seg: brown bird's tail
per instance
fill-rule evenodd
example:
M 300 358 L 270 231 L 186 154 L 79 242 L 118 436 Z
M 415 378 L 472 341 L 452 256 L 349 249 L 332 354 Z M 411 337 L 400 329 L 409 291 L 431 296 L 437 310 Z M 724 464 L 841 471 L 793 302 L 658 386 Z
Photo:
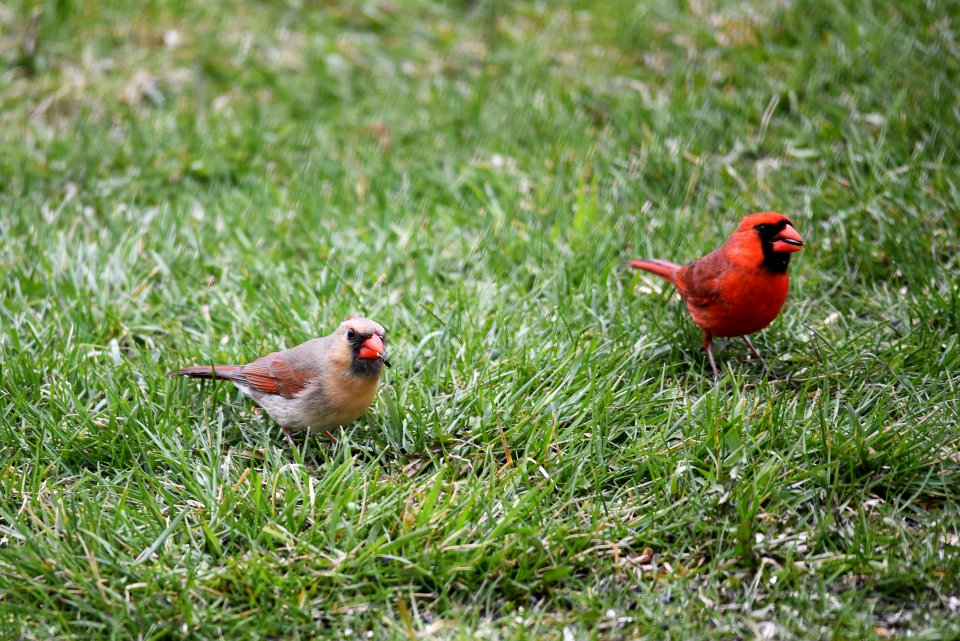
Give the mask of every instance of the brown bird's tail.
M 681 266 L 671 262 L 657 259 L 638 259 L 629 261 L 628 264 L 632 267 L 650 272 L 676 285 L 677 274 Z
M 200 379 L 220 379 L 231 380 L 236 372 L 240 369 L 240 366 L 230 365 L 219 365 L 215 366 L 194 366 L 168 372 L 172 376 L 177 375 Z

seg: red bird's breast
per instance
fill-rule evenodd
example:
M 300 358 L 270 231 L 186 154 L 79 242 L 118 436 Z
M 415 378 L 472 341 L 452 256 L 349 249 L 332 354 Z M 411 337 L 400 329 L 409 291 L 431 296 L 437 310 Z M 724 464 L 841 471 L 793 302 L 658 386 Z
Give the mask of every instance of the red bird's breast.
M 735 337 L 754 333 L 766 327 L 777 317 L 787 297 L 789 281 L 786 273 L 778 274 L 772 273 L 760 266 L 748 267 L 731 263 L 728 252 L 721 250 L 683 267 L 678 274 L 678 288 L 696 323 L 713 337 Z
M 755 278 L 743 277 L 736 279 L 728 285 L 722 297 L 708 312 L 707 328 L 714 335 L 720 337 L 732 337 L 750 334 L 761 330 L 769 325 L 779 314 L 787 297 L 789 282 L 785 274 L 776 276 L 762 274 Z

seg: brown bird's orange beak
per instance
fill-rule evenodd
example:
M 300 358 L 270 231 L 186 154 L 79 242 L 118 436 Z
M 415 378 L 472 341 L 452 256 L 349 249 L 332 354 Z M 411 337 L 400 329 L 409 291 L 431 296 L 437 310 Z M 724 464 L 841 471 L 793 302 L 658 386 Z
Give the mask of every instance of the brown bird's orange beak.
M 385 355 L 385 347 L 381 338 L 377 335 L 373 334 L 363 342 L 361 347 L 358 353 L 358 357 L 364 359 L 382 359 Z
M 802 238 L 792 225 L 787 224 L 785 228 L 774 238 L 773 249 L 776 252 L 797 252 L 802 251 L 804 244 Z

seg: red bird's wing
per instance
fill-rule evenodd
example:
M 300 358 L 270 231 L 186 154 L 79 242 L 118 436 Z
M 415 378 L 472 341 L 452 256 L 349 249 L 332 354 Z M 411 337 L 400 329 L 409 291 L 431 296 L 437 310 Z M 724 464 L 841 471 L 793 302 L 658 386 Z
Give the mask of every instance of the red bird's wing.
M 294 368 L 276 353 L 272 353 L 244 366 L 231 377 L 233 381 L 250 387 L 264 393 L 277 395 L 287 398 L 292 398 L 304 390 L 309 382 L 318 378 L 320 373 L 315 370 L 306 370 Z
M 722 276 L 730 267 L 726 258 L 720 252 L 714 252 L 683 267 L 678 274 L 678 289 L 688 305 L 698 308 L 706 308 L 716 302 L 722 295 Z

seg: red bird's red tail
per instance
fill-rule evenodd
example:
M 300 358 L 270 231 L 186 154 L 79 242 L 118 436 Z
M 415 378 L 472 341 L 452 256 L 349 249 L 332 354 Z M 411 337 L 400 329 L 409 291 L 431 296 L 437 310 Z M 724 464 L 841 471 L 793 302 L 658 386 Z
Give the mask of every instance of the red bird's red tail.
M 671 262 L 657 259 L 639 259 L 631 260 L 628 264 L 632 267 L 650 272 L 676 285 L 677 274 L 681 266 Z
M 230 365 L 218 365 L 216 366 L 194 366 L 168 372 L 169 375 L 178 375 L 201 379 L 223 379 L 228 380 L 232 379 L 236 371 L 240 369 L 240 366 Z

